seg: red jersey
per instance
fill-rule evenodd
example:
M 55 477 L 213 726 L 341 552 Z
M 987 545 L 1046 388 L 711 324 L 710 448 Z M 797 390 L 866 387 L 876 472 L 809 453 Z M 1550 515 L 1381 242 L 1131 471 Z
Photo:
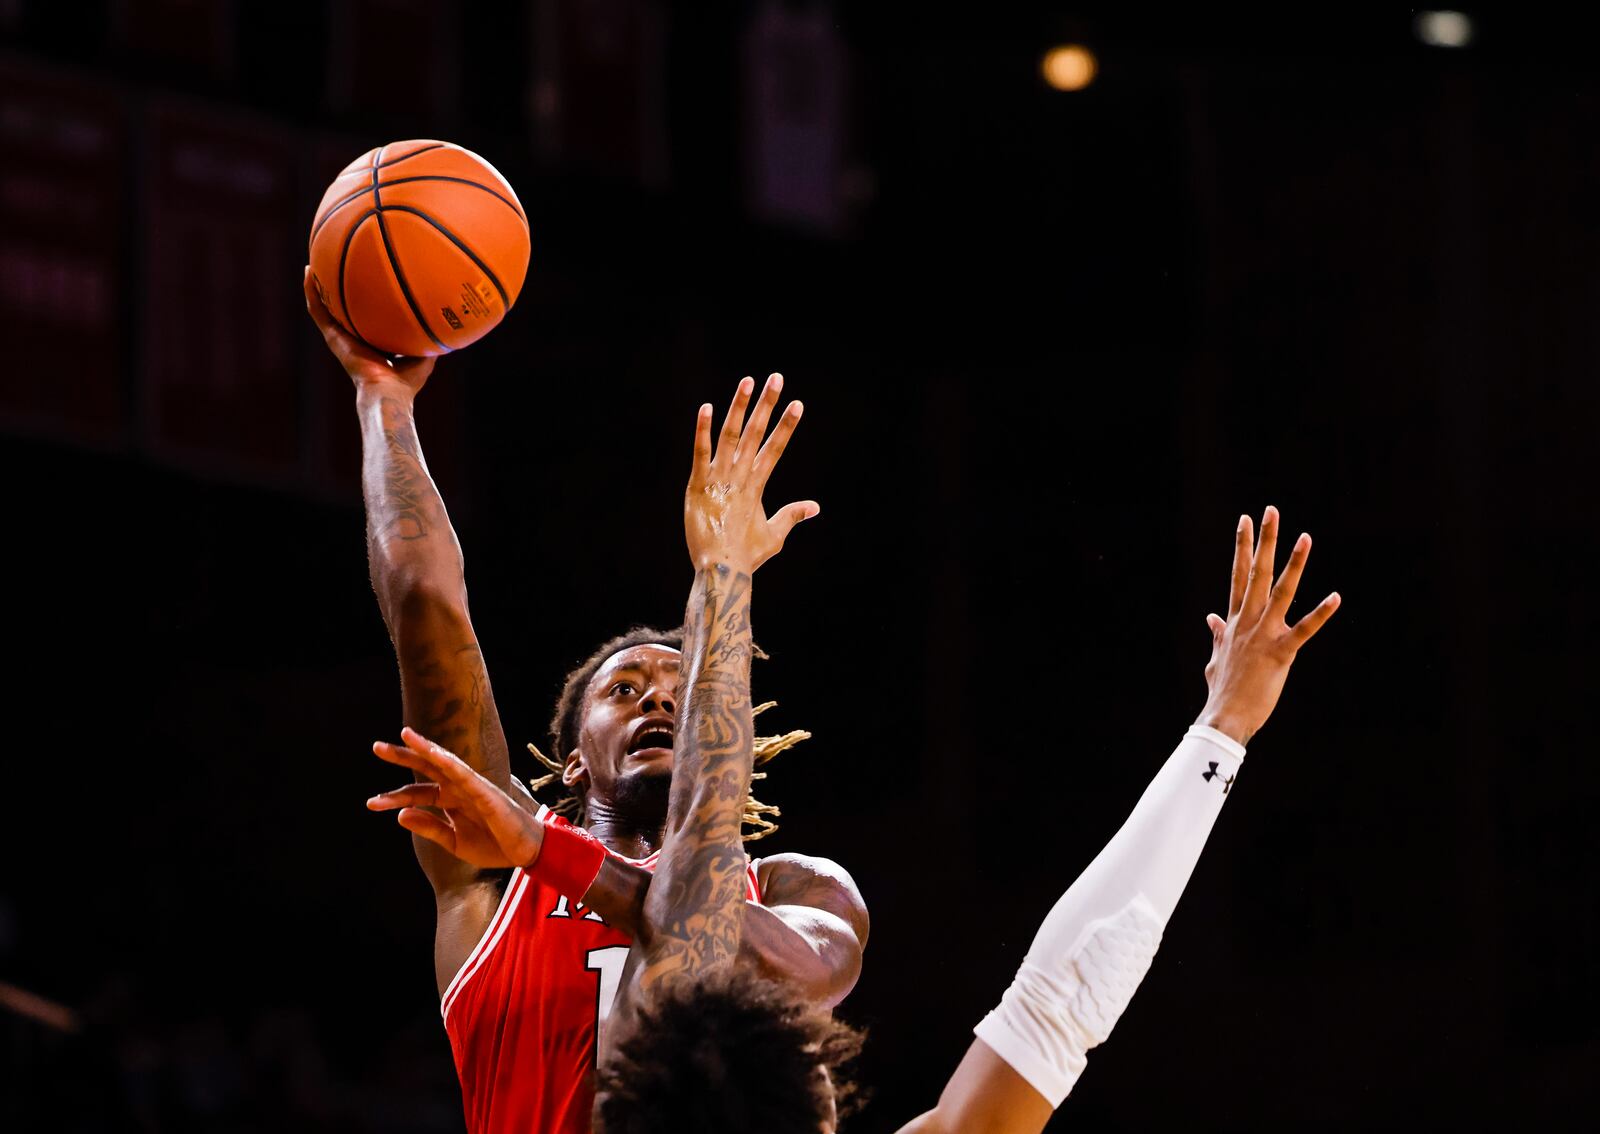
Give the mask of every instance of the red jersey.
M 568 896 L 564 896 L 520 868 L 513 871 L 491 924 L 443 994 L 441 1009 L 462 1090 L 467 1129 L 473 1134 L 589 1134 L 593 1103 L 597 1034 L 616 997 L 632 939 Z M 660 852 L 638 861 L 611 852 L 615 858 L 653 871 Z M 761 901 L 754 861 L 748 867 L 750 900 Z

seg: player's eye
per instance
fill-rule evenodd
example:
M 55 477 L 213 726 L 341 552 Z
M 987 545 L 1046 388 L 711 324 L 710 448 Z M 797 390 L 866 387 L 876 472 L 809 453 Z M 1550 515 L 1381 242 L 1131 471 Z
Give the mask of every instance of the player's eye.
M 636 690 L 630 682 L 623 681 L 616 683 L 612 688 L 610 693 L 614 696 L 623 696 L 632 695 Z

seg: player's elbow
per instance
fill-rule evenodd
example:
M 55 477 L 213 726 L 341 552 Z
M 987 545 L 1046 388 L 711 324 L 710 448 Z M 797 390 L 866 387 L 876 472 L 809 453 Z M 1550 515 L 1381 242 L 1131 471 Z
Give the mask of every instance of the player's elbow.
M 397 643 L 431 632 L 443 623 L 468 622 L 465 588 L 460 575 L 419 565 L 409 565 L 388 571 L 380 582 L 375 572 L 373 582 L 386 620 Z
M 826 945 L 821 954 L 826 975 L 824 987 L 819 990 L 818 1000 L 830 1009 L 842 1002 L 853 990 L 861 975 L 863 964 L 863 951 L 860 941 L 851 933 L 845 933 Z
M 369 578 L 386 615 L 398 611 L 404 602 L 443 599 L 464 602 L 464 562 L 458 547 L 427 549 L 427 554 L 418 554 L 419 550 L 402 542 L 397 544 L 375 543 L 369 549 Z
M 863 945 L 853 929 L 839 917 L 813 912 L 802 932 L 808 941 L 811 963 L 806 966 L 807 976 L 805 994 L 809 1001 L 830 1009 L 842 1002 L 854 988 L 860 977 L 863 965 Z

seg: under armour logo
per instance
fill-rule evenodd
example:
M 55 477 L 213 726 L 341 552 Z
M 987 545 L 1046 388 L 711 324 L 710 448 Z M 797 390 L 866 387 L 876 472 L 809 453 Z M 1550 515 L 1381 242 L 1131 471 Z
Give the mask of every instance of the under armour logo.
M 1210 769 L 1202 774 L 1203 779 L 1209 782 L 1215 778 L 1220 778 L 1220 774 L 1218 771 L 1218 762 L 1212 761 L 1208 763 Z M 1223 794 L 1226 795 L 1231 787 L 1235 777 L 1230 775 L 1226 779 L 1222 781 L 1223 790 Z

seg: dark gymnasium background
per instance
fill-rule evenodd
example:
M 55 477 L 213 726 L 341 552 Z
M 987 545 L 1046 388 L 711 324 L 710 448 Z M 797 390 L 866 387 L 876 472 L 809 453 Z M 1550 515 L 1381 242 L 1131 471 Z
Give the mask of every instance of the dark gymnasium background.
M 465 547 L 474 613 L 514 750 L 543 732 L 562 674 L 607 634 L 680 616 L 689 576 L 679 519 L 695 406 L 776 369 L 809 410 L 772 494 L 824 504 L 759 581 L 757 693 L 782 702 L 771 722 L 816 733 L 771 769 L 783 830 L 762 848 L 827 853 L 852 869 L 874 913 L 864 977 L 844 1013 L 873 1033 L 862 1071 L 877 1099 L 851 1130 L 887 1131 L 931 1103 L 1052 903 L 1120 823 L 1204 699 L 1205 614 L 1223 603 L 1235 519 L 1270 503 L 1317 540 L 1299 608 L 1337 588 L 1345 606 L 1302 657 L 1191 883 L 1150 977 L 1051 1128 L 1257 1130 L 1581 1125 L 1597 1100 L 1600 922 L 1596 893 L 1595 434 L 1600 421 L 1600 24 L 1551 5 L 1450 16 L 1299 5 L 1251 13 L 1040 4 L 1025 12 L 809 3 L 669 6 L 644 0 L 238 2 L 0 0 L 0 454 L 7 661 L 0 897 L 0 1126 L 9 1131 L 458 1131 L 461 1111 L 430 972 L 431 898 L 402 832 L 362 802 L 395 778 L 368 750 L 400 727 L 395 664 L 367 582 L 352 392 L 302 310 L 299 284 L 311 211 L 332 173 L 375 143 L 444 137 L 483 153 L 514 183 L 533 220 L 533 266 L 517 309 L 485 342 L 443 362 L 418 404 L 421 437 Z M 1090 48 L 1100 69 L 1086 90 L 1052 90 L 1040 60 L 1065 43 Z

